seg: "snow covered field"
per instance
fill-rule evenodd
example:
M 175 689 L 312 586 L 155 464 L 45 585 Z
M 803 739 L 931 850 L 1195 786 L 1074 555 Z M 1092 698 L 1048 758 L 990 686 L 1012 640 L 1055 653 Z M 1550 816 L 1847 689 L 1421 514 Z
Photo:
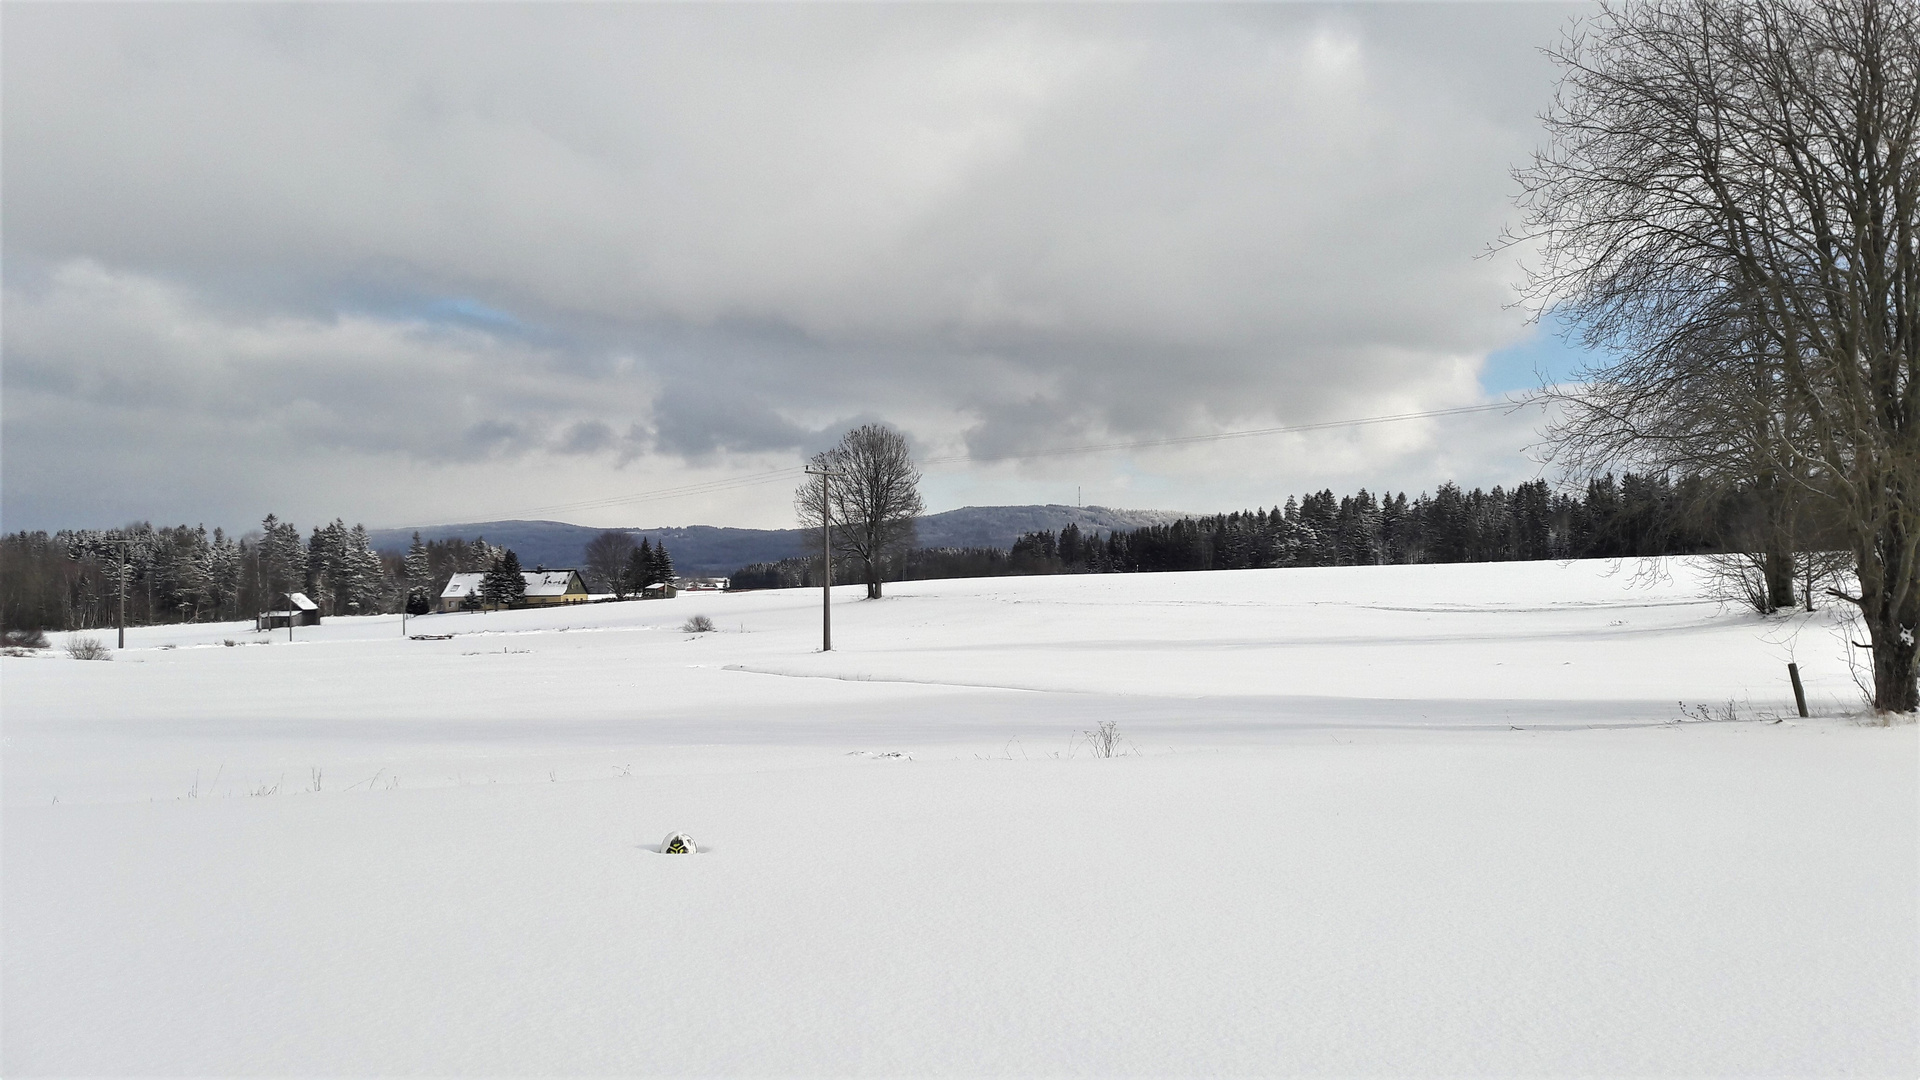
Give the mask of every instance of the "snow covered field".
M 244 625 L 134 629 L 111 664 L 44 657 L 0 660 L 5 814 L 0 823 L 0 1072 L 32 1074 L 939 1074 L 1920 1075 L 1917 732 L 1864 725 L 1830 614 L 1766 620 L 1705 600 L 1693 567 L 1679 559 L 1659 581 L 1601 562 L 1264 571 L 903 583 L 875 604 L 837 593 L 834 653 L 818 654 L 818 591 L 773 592 L 411 620 L 351 619 L 263 635 Z M 1097 758 L 1079 732 L 1116 721 L 1124 757 Z M 1793 719 L 1787 660 L 1799 661 L 1817 718 Z M 1681 723 L 1681 704 L 1736 711 L 1737 723 Z M 673 829 L 703 844 L 691 858 L 650 850 Z M 710 615 L 717 633 L 680 633 L 692 614 Z

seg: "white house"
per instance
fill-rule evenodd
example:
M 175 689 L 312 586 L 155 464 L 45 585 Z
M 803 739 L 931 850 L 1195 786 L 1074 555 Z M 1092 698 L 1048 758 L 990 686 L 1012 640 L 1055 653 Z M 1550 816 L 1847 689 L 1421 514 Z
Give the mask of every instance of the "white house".
M 575 569 L 521 571 L 526 585 L 525 605 L 536 606 L 587 602 L 589 594 L 583 580 Z M 444 612 L 459 610 L 473 598 L 473 603 L 478 603 L 485 576 L 484 572 L 454 573 L 440 595 L 438 610 Z

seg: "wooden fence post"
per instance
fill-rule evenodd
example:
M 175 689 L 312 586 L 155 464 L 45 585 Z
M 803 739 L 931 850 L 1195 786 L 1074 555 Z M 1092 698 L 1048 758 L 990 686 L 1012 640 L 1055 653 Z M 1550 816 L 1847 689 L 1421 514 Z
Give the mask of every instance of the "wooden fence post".
M 1796 663 L 1790 661 L 1788 668 L 1800 718 L 1806 718 L 1809 714 L 1802 682 Z

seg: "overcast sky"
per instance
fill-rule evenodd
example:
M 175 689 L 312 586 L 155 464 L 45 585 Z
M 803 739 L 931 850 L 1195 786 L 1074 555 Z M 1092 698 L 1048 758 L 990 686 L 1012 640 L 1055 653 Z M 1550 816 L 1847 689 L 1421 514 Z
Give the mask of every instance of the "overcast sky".
M 928 508 L 1040 501 L 1205 511 L 1275 504 L 1293 492 L 1505 483 L 1536 477 L 1537 410 L 1100 454 L 1026 457 L 1031 451 L 1469 406 L 1569 369 L 1574 359 L 1513 307 L 1514 257 L 1485 253 L 1514 215 L 1510 171 L 1536 146 L 1555 71 L 1540 53 L 1583 8 L 1545 4 L 1312 6 L 58 5 L 7 4 L 3 48 L 4 405 L 0 515 L 7 530 L 154 521 L 248 529 L 270 510 L 306 526 L 336 517 L 377 527 L 540 516 L 594 525 L 790 525 L 791 482 L 742 484 L 670 499 L 621 497 L 791 468 L 855 423 L 878 419 L 906 431 L 925 460 Z

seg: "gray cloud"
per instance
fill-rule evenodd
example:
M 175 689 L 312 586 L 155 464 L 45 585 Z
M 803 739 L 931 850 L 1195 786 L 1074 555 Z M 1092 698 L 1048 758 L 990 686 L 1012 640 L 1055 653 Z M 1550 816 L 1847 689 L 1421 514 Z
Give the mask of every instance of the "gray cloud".
M 570 426 L 558 446 L 559 452 L 569 454 L 590 454 L 615 446 L 618 440 L 610 426 L 600 421 L 581 421 Z
M 1475 399 L 1477 364 L 1522 334 L 1503 261 L 1478 257 L 1509 215 L 1507 169 L 1530 149 L 1551 73 L 1536 53 L 1575 9 L 1534 5 L 1198 8 L 267 6 L 33 6 L 10 9 L 4 47 L 5 518 L 24 527 L 149 515 L 244 519 L 267 509 L 395 523 L 556 503 L 555 490 L 630 491 L 790 462 L 856 415 L 903 425 L 923 447 L 993 459 L 1039 447 L 1445 406 Z M 1085 467 L 1116 486 L 1160 481 L 1226 505 L 1260 501 L 1262 487 L 1339 466 L 1338 451 L 1303 443 L 1282 466 L 1226 470 L 1181 455 L 1135 456 Z M 778 491 L 614 513 L 775 522 L 788 512 Z M 998 475 L 1008 499 L 1055 482 L 1056 464 L 949 480 L 956 492 Z M 1380 445 L 1382 473 L 1417 475 L 1431 447 Z M 160 490 L 115 465 L 135 455 L 177 479 Z M 1491 474 L 1529 468 L 1507 447 L 1473 466 Z M 482 466 L 495 472 L 484 506 L 468 484 Z

